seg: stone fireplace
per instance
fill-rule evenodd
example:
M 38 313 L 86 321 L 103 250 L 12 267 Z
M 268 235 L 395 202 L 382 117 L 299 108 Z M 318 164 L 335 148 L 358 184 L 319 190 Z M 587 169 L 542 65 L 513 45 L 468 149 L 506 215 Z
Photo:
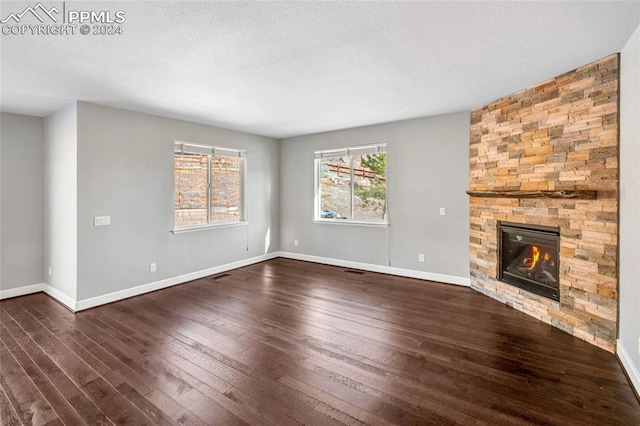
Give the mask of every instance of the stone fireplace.
M 613 352 L 617 333 L 618 192 L 618 54 L 607 57 L 471 111 L 470 148 L 470 271 L 472 287 L 483 293 L 608 351 Z M 540 230 L 556 232 L 556 253 L 551 240 L 518 244 L 518 235 L 524 241 Z M 550 257 L 556 255 L 555 265 L 538 263 L 546 254 Z M 507 241 L 512 243 L 511 254 L 500 250 Z M 523 228 L 534 230 L 533 234 L 522 235 Z M 540 251 L 536 263 L 534 245 Z

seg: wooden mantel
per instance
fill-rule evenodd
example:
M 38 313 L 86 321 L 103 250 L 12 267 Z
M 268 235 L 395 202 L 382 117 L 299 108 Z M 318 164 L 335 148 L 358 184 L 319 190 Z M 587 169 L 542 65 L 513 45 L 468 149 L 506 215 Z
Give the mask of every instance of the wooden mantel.
M 534 191 L 516 190 L 470 190 L 465 192 L 472 197 L 497 198 L 543 198 L 566 199 L 597 199 L 598 194 L 598 190 L 538 190 Z

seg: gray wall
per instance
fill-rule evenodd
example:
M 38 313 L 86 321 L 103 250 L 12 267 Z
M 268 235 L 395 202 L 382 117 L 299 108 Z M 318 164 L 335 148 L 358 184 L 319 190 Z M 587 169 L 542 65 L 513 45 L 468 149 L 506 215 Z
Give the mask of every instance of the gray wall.
M 1 113 L 0 118 L 0 174 L 0 195 L 1 199 L 0 228 L 1 239 L 0 262 L 0 289 L 4 290 L 43 283 L 43 223 L 44 219 L 43 194 L 44 173 L 43 148 L 44 139 L 43 120 L 39 118 L 13 114 Z
M 51 266 L 52 276 L 45 276 L 46 282 L 55 290 L 69 297 L 69 301 L 75 300 L 77 284 L 77 157 L 77 105 L 74 103 L 47 117 L 44 122 L 45 145 L 44 152 L 44 270 Z
M 229 263 L 278 251 L 279 179 L 279 141 L 270 138 L 80 102 L 78 108 L 78 301 Z M 211 229 L 174 235 L 170 231 L 173 227 L 173 140 L 181 140 L 248 150 L 248 174 L 247 181 L 249 225 L 245 226 Z M 111 216 L 111 226 L 93 227 L 93 216 Z M 150 274 L 148 265 L 153 262 L 157 263 L 157 272 Z
M 469 274 L 469 217 L 467 196 L 469 161 L 469 112 L 459 113 L 284 139 L 281 146 L 281 229 L 280 246 L 282 251 L 380 265 L 468 278 Z M 323 224 L 313 223 L 314 187 L 314 150 L 385 142 L 388 144 L 388 209 L 391 226 L 387 228 Z M 447 216 L 439 216 L 439 207 L 447 207 Z M 426 254 L 426 263 L 418 262 L 418 253 Z M 299 240 L 299 247 L 294 247 L 293 240 Z
M 620 281 L 619 341 L 635 366 L 637 372 L 640 372 L 640 253 L 640 169 L 637 164 L 640 157 L 640 28 L 639 26 L 621 52 L 620 137 Z

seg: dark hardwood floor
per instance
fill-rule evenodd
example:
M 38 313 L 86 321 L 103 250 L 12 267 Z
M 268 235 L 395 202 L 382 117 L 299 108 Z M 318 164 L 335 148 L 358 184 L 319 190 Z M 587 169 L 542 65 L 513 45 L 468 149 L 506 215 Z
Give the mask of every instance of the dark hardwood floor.
M 0 362 L 0 408 L 2 425 L 27 424 L 111 424 L 322 425 L 426 425 L 430 424 L 497 425 L 640 425 L 640 406 L 614 356 L 469 289 L 367 272 L 361 275 L 341 268 L 283 259 L 277 259 L 74 314 L 43 293 L 1 301 Z

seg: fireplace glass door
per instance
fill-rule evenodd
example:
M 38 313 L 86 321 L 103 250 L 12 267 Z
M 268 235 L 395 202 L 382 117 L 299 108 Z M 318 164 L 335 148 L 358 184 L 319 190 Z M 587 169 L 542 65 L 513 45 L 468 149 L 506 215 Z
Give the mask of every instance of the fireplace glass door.
M 559 301 L 559 228 L 504 222 L 499 222 L 499 280 L 511 284 L 535 294 L 549 298 L 555 301 Z

